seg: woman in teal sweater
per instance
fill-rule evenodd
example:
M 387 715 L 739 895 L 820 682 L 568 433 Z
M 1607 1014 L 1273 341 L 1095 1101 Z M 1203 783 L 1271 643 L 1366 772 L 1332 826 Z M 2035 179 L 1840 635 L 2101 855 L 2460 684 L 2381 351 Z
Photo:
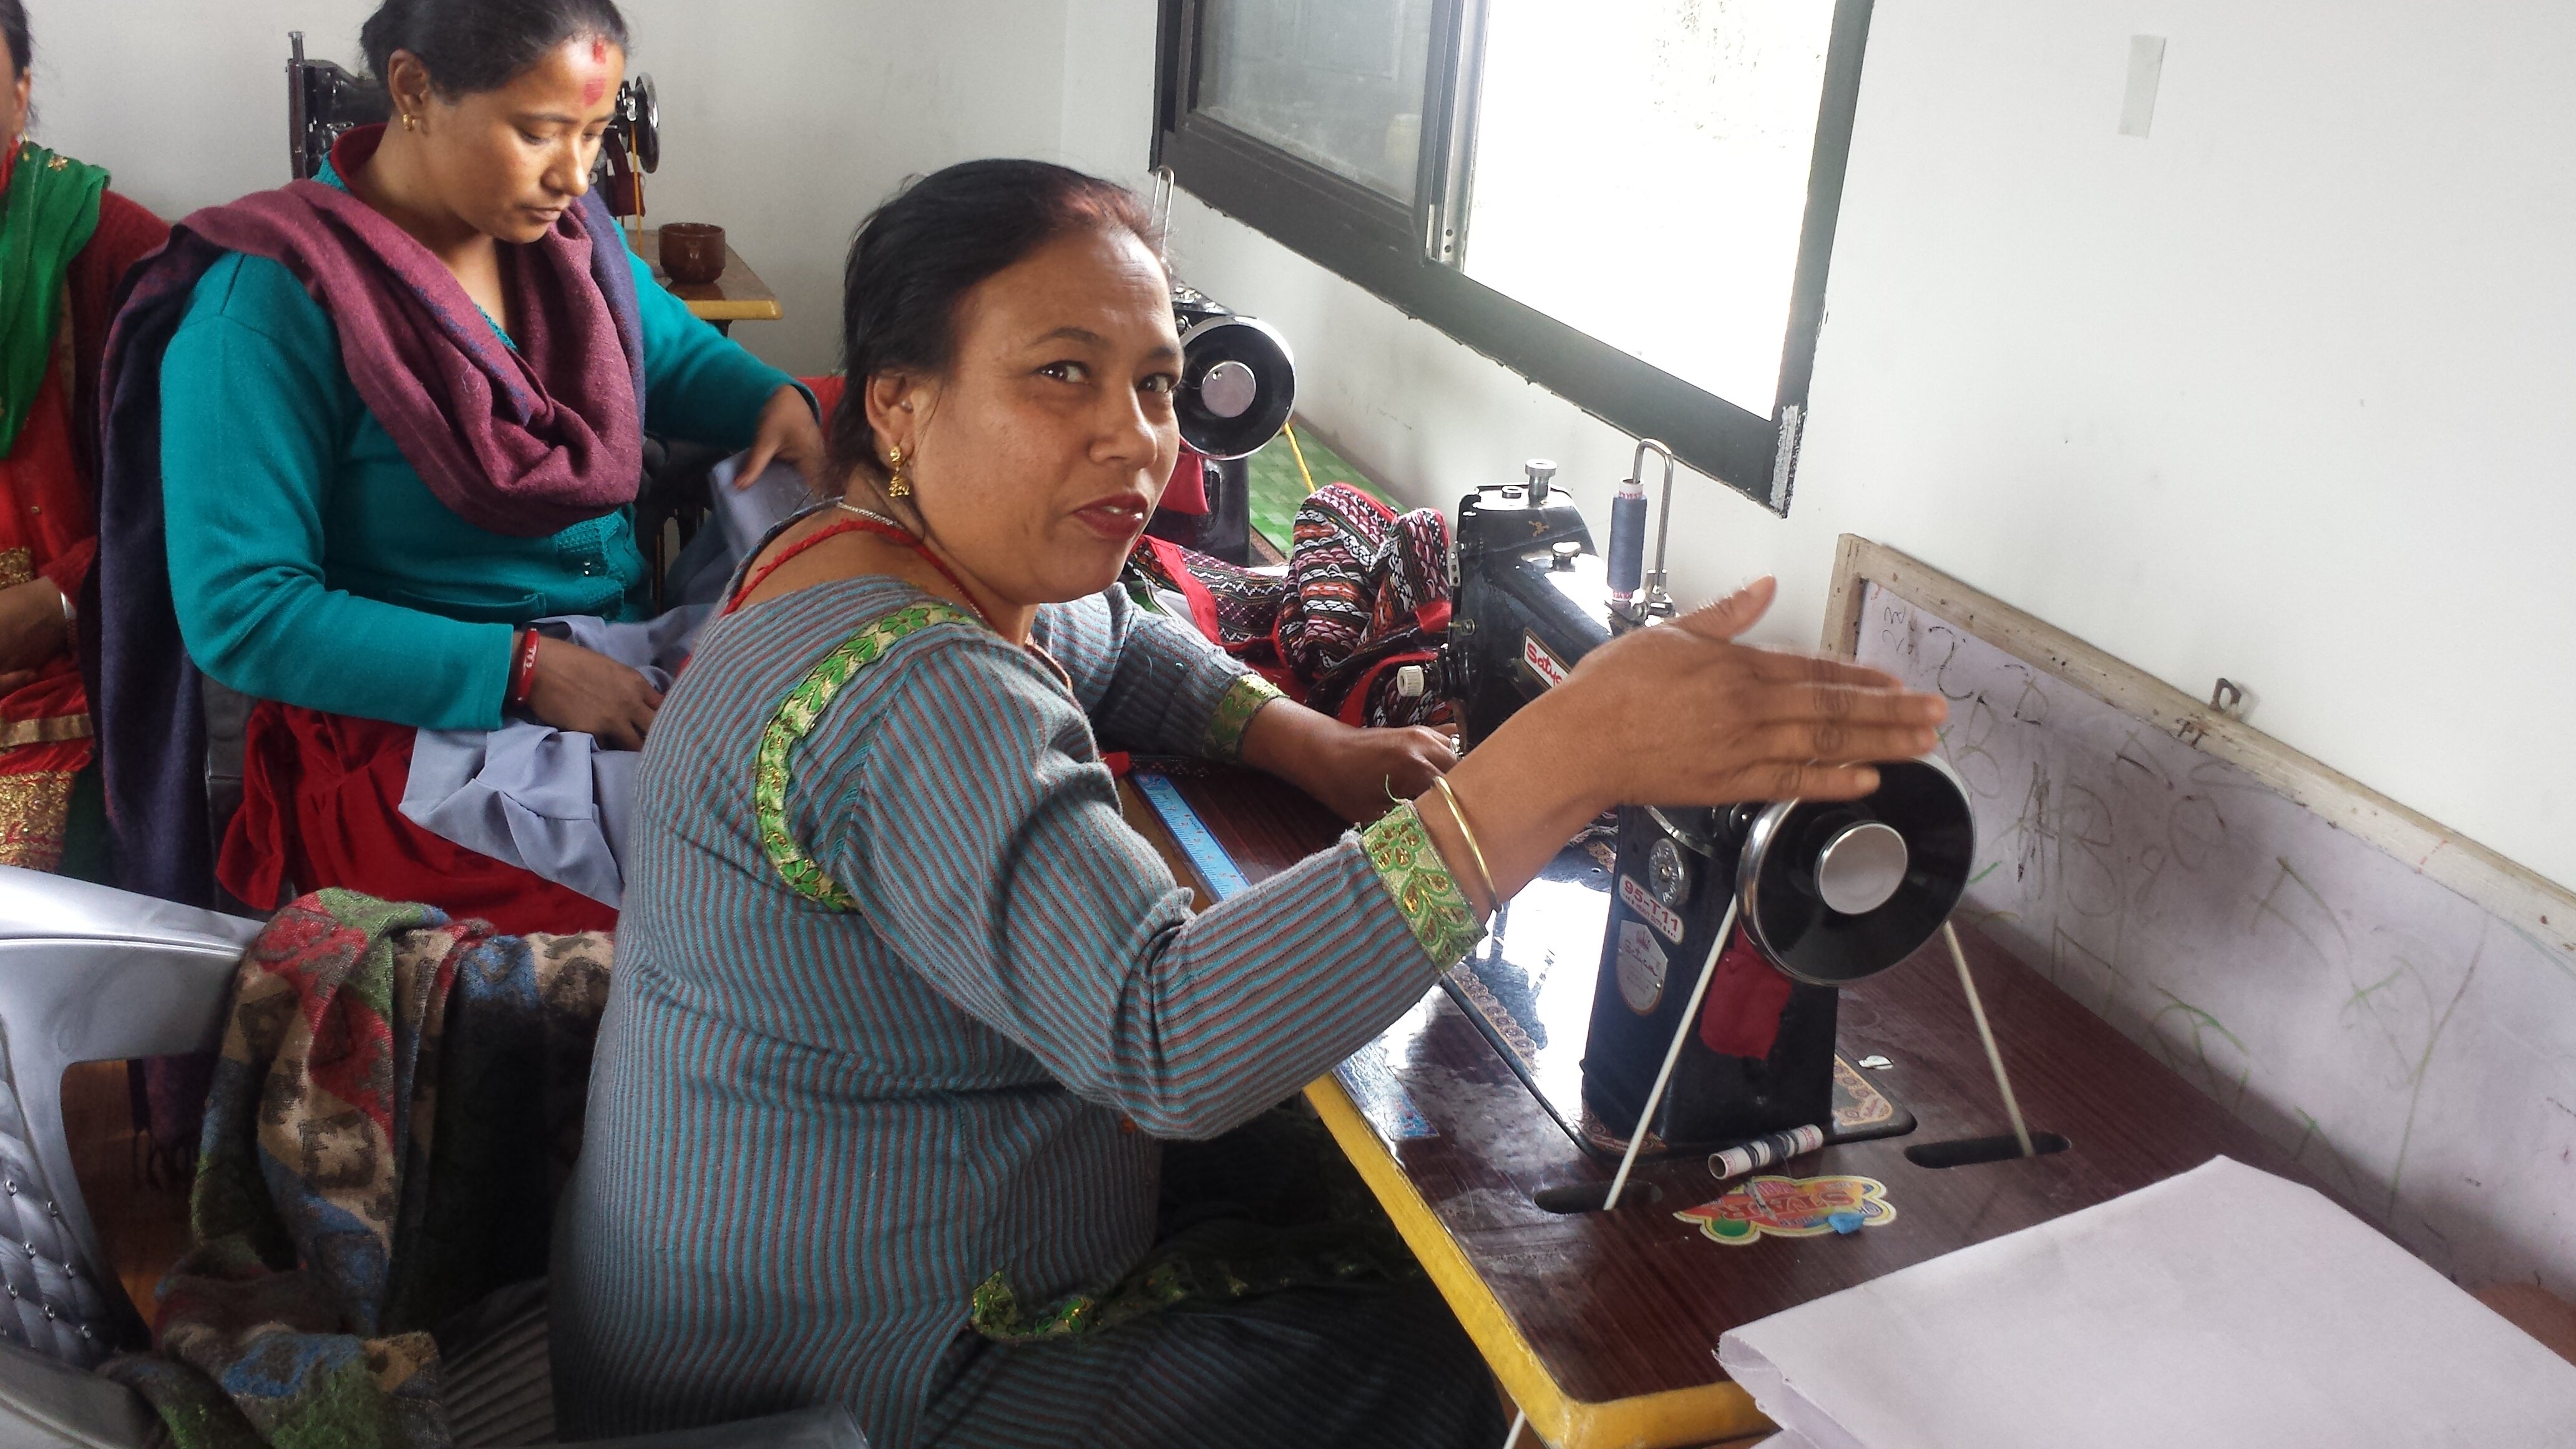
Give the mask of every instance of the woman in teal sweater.
M 422 831 L 399 813 L 413 730 L 494 730 L 514 711 L 618 749 L 638 748 L 661 699 L 643 673 L 528 625 L 550 615 L 635 620 L 649 612 L 650 580 L 633 532 L 628 452 L 648 415 L 655 432 L 751 453 L 749 477 L 773 455 L 810 469 L 822 452 L 811 401 L 795 383 L 694 318 L 616 241 L 631 312 L 616 277 L 580 273 L 606 214 L 582 198 L 624 63 L 625 24 L 609 0 L 391 0 L 364 28 L 368 60 L 393 95 L 395 123 L 345 138 L 319 179 L 392 227 L 322 197 L 314 214 L 355 230 L 356 276 L 382 264 L 388 291 L 425 274 L 405 303 L 453 327 L 471 301 L 505 361 L 481 377 L 411 312 L 382 337 L 377 306 L 331 306 L 336 256 L 228 250 L 198 280 L 161 362 L 162 464 L 172 602 L 189 655 L 209 677 L 259 701 L 246 747 L 246 802 L 223 846 L 220 879 L 256 908 L 274 906 L 282 890 L 341 885 L 487 915 L 510 929 L 601 925 L 600 904 Z

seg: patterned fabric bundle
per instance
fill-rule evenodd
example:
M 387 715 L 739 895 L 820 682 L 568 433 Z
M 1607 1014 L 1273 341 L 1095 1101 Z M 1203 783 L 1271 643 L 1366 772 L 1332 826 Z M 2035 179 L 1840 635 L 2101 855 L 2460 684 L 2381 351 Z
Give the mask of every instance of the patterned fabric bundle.
M 1259 670 L 1301 702 L 1356 726 L 1433 724 L 1447 718 L 1449 702 L 1435 689 L 1407 699 L 1396 688 L 1400 666 L 1432 663 L 1452 612 L 1447 563 L 1450 536 L 1446 519 L 1435 509 L 1398 513 L 1350 485 L 1332 482 L 1307 497 L 1294 518 L 1290 559 L 1285 577 L 1236 567 L 1157 539 L 1145 539 L 1129 562 L 1130 581 L 1185 597 L 1200 631 Z
M 236 981 L 191 1203 L 193 1247 L 162 1284 L 157 1352 L 115 1360 L 103 1370 L 149 1398 L 182 1449 L 262 1445 L 445 1446 L 451 1441 L 439 1397 L 438 1350 L 427 1329 L 499 1287 L 545 1274 L 555 1196 L 578 1154 L 592 1040 L 607 993 L 611 938 L 604 934 L 510 937 L 430 908 L 328 890 L 287 905 L 245 954 Z

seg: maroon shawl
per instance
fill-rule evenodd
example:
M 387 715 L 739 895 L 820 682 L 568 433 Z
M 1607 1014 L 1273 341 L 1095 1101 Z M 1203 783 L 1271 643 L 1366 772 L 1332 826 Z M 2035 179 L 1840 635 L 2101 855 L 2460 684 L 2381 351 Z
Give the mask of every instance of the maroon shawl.
M 642 342 L 632 309 L 632 274 L 599 275 L 625 265 L 623 248 L 594 247 L 595 209 L 574 206 L 538 243 L 505 249 L 502 271 L 518 320 L 514 350 L 431 251 L 354 195 L 319 182 L 304 181 L 197 212 L 179 225 L 219 249 L 270 258 L 288 267 L 334 321 L 348 373 L 360 397 L 441 503 L 477 527 L 512 536 L 541 537 L 623 506 L 635 498 L 642 470 Z M 370 160 L 384 128 L 352 131 L 333 148 L 333 167 L 344 179 Z M 622 291 L 630 299 L 622 317 L 611 301 Z

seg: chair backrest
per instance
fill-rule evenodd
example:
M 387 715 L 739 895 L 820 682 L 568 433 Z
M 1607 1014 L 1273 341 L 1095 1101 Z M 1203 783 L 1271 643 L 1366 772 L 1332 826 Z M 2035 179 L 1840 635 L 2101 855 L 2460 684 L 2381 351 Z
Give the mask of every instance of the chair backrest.
M 85 1368 L 119 1348 L 141 1347 L 149 1335 L 104 1253 L 76 1174 L 62 1111 L 63 1073 L 75 1063 L 210 1052 L 220 1045 L 227 990 L 242 952 L 261 924 L 43 873 L 0 867 L 0 1291 L 0 1337 Z
M 316 175 L 338 138 L 353 127 L 388 120 L 393 109 L 388 92 L 377 80 L 354 74 L 332 62 L 306 59 L 302 31 L 290 32 L 291 55 L 288 64 L 288 121 L 291 179 L 306 180 Z

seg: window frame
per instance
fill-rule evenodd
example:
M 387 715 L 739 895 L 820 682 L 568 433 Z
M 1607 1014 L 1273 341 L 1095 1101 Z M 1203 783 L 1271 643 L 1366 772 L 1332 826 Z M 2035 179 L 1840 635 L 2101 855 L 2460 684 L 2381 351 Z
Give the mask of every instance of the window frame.
M 1201 200 L 1633 436 L 1658 437 L 1683 461 L 1785 517 L 1792 497 L 1873 0 L 1836 0 L 1777 396 L 1769 418 L 1722 398 L 1469 277 L 1456 264 L 1470 183 L 1485 0 L 1435 0 L 1414 203 L 1409 207 L 1198 111 L 1196 103 L 1208 0 L 1160 0 L 1153 164 Z

